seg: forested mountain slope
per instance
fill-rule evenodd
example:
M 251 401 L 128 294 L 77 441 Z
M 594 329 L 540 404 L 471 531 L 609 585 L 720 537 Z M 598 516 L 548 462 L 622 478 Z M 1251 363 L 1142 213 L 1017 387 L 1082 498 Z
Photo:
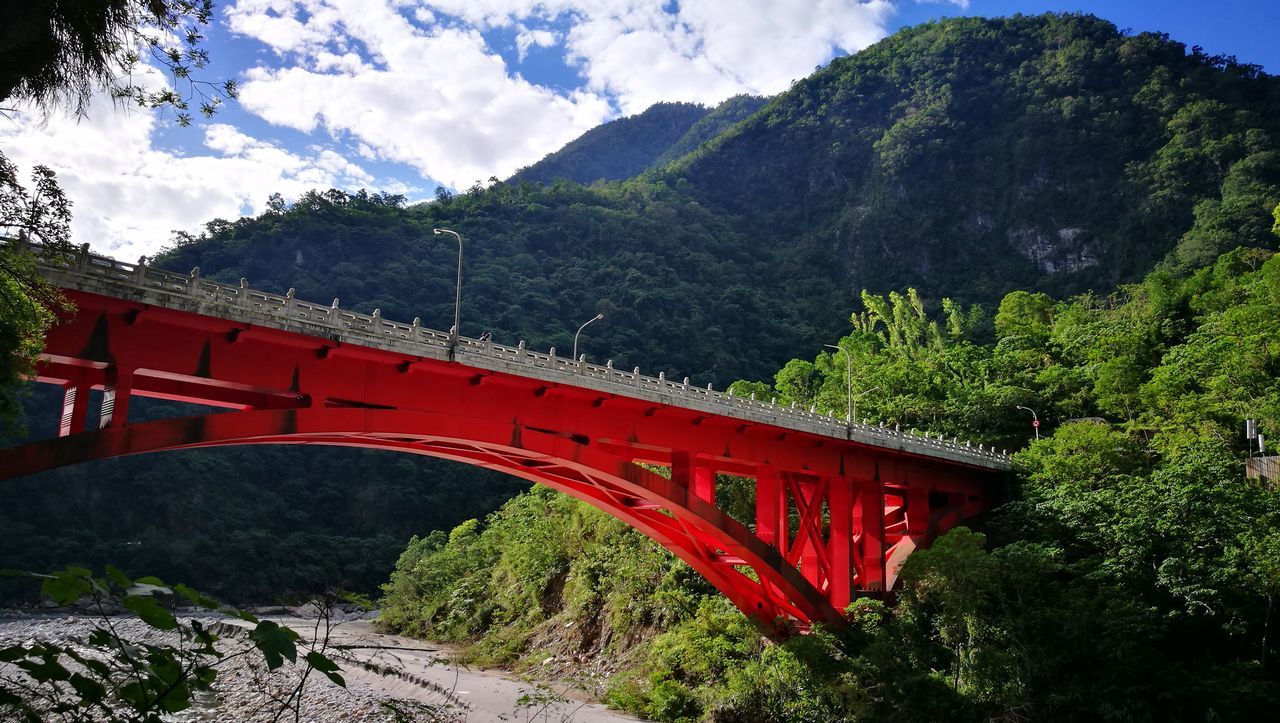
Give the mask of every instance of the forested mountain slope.
M 702 144 L 726 132 L 729 128 L 751 116 L 762 108 L 769 99 L 759 96 L 739 95 L 730 98 L 714 108 L 698 121 L 678 140 L 653 162 L 652 167 L 661 167 L 694 151 Z
M 700 105 L 688 103 L 657 103 L 640 114 L 611 121 L 595 128 L 534 164 L 517 172 L 510 180 L 550 183 L 561 178 L 586 185 L 599 180 L 611 181 L 631 178 L 653 165 L 658 158 L 688 134 L 692 127 L 708 116 L 708 109 Z
M 1156 34 L 1125 35 L 1108 22 L 1087 16 L 1046 15 L 993 19 L 954 19 L 908 28 L 853 56 L 841 58 L 771 101 L 765 109 L 657 176 L 701 203 L 739 217 L 763 243 L 781 245 L 804 265 L 829 271 L 844 289 L 885 289 L 912 283 L 932 293 L 988 302 L 1013 287 L 1072 292 L 1135 278 L 1176 246 L 1185 262 L 1203 263 L 1226 248 L 1226 227 L 1244 232 L 1253 243 L 1273 245 L 1266 232 L 1280 181 L 1280 82 L 1232 59 L 1212 58 Z

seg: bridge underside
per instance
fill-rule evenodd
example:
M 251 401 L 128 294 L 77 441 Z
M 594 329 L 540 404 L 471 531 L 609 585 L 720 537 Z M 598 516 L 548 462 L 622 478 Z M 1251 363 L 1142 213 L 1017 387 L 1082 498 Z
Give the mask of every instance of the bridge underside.
M 898 566 L 913 549 L 965 518 L 986 509 L 990 474 L 899 452 L 607 393 L 271 329 L 85 293 L 70 292 L 80 312 L 51 331 L 38 379 L 65 388 L 61 437 L 0 451 L 0 479 L 90 460 L 157 451 L 244 444 L 318 444 L 393 450 L 442 458 L 495 469 L 566 492 L 626 521 L 688 563 L 750 616 L 770 626 L 839 622 L 842 610 L 859 591 L 875 593 L 893 588 Z M 128 401 L 133 396 L 156 397 L 230 408 L 235 411 L 183 419 L 128 423 Z M 743 525 L 716 505 L 716 473 L 736 474 L 755 479 L 755 519 Z M 99 430 L 84 431 L 90 388 L 104 390 Z M 642 464 L 668 467 L 668 479 Z

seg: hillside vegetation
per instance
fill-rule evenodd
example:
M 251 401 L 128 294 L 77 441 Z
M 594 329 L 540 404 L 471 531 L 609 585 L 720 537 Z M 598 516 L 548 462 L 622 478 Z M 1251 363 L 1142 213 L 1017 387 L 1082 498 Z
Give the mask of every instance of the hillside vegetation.
M 1030 428 L 1013 404 L 1031 404 L 1042 413 L 1048 435 L 1014 455 L 1021 482 L 1015 500 L 913 554 L 904 565 L 895 605 L 862 598 L 849 607 L 851 625 L 768 646 L 748 620 L 679 562 L 620 523 L 563 496 L 539 489 L 520 496 L 485 520 L 413 540 L 385 589 L 383 622 L 411 634 L 468 643 L 471 658 L 514 665 L 580 667 L 605 675 L 609 702 L 660 721 L 1249 720 L 1264 718 L 1280 698 L 1274 606 L 1280 589 L 1280 489 L 1243 478 L 1242 418 L 1257 417 L 1268 436 L 1280 429 L 1280 255 L 1242 248 L 1193 273 L 1158 272 L 1106 296 L 1087 295 L 1064 301 L 1022 291 L 1006 295 L 993 319 L 926 311 L 913 294 L 871 297 L 840 344 L 854 355 L 859 385 L 880 387 L 862 406 L 869 417 L 996 441 Z M 844 359 L 823 354 L 812 360 L 792 360 L 763 389 L 790 400 L 838 410 L 844 403 Z M 751 509 L 750 486 L 729 485 L 737 504 Z

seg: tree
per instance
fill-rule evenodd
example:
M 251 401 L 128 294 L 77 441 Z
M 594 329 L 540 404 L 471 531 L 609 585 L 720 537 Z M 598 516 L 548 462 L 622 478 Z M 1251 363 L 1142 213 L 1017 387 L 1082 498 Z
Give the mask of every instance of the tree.
M 224 99 L 236 97 L 235 81 L 215 84 L 192 77 L 192 70 L 206 67 L 208 60 L 200 30 L 212 17 L 212 0 L 37 0 L 0 5 L 0 102 L 11 99 L 32 103 L 46 111 L 62 106 L 82 115 L 95 92 L 106 91 L 117 103 L 132 102 L 145 108 L 173 108 L 180 126 L 190 124 L 189 103 L 196 102 L 202 115 L 211 116 Z M 19 380 L 29 375 L 61 296 L 37 277 L 29 244 L 39 244 L 39 254 L 51 261 L 70 253 L 70 205 L 49 168 L 36 165 L 30 191 L 21 184 L 16 167 L 0 152 L 0 296 L 0 426 L 12 423 L 18 409 Z M 170 86 L 154 89 L 139 76 L 142 53 L 149 53 L 150 60 L 167 71 L 175 87 L 185 85 L 183 93 Z
M 17 382 L 30 374 L 43 343 L 43 335 L 54 317 L 51 311 L 60 305 L 60 295 L 34 273 L 36 257 L 28 250 L 28 243 L 41 243 L 40 254 L 52 261 L 71 253 L 69 238 L 70 204 L 58 185 L 52 171 L 42 165 L 34 168 L 30 192 L 20 181 L 16 168 L 0 151 L 0 240 L 11 239 L 8 243 L 0 243 L 0 426 L 8 426 L 17 415 L 21 388 Z
M 189 106 L 194 100 L 203 116 L 211 116 L 225 99 L 237 97 L 236 81 L 214 83 L 193 78 L 192 71 L 207 66 L 208 52 L 201 48 L 201 30 L 212 17 L 212 0 L 33 0 L 29 2 L 4 3 L 0 8 L 0 101 L 11 99 L 30 102 L 45 110 L 63 106 L 83 115 L 94 93 L 105 90 L 118 102 L 133 102 L 142 107 L 175 109 L 179 125 L 190 124 Z M 182 86 L 183 93 L 171 87 L 153 89 L 138 76 L 144 53 L 169 75 L 174 86 Z
M 816 373 L 814 365 L 810 362 L 798 359 L 792 359 L 775 375 L 775 387 L 784 403 L 794 403 L 802 407 L 807 407 L 814 401 L 817 391 L 817 384 L 820 380 Z

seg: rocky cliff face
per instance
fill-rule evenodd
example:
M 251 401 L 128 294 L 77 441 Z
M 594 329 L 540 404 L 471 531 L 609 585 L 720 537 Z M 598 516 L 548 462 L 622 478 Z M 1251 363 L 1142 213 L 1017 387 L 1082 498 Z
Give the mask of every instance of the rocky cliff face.
M 1079 227 L 1065 227 L 1049 233 L 1033 227 L 1012 228 L 1009 232 L 1009 241 L 1021 255 L 1033 263 L 1044 274 L 1074 273 L 1096 266 L 1100 261 L 1093 249 L 1086 229 Z

